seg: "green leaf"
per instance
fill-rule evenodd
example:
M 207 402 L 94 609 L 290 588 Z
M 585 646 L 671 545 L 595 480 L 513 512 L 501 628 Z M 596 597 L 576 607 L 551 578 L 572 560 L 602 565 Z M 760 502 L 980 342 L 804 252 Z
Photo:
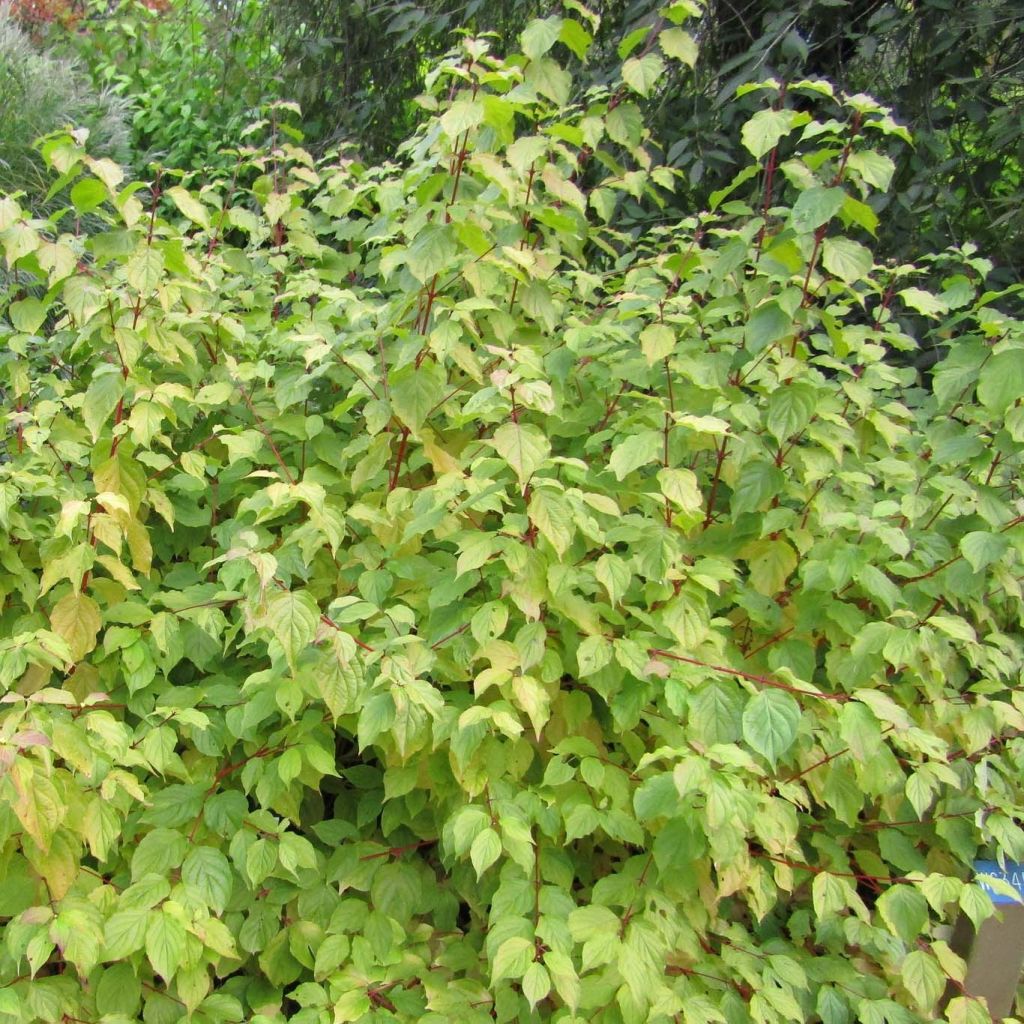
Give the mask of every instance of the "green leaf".
M 748 701 L 742 716 L 743 736 L 749 746 L 767 759 L 774 768 L 791 747 L 796 737 L 801 717 L 800 708 L 793 696 L 787 692 L 775 689 L 763 689 Z
M 750 572 L 750 583 L 757 592 L 767 597 L 773 597 L 782 591 L 792 572 L 796 569 L 798 562 L 797 554 L 787 542 L 782 540 L 753 542 L 741 551 L 747 559 Z
M 753 311 L 747 324 L 745 334 L 746 348 L 752 353 L 757 354 L 779 340 L 792 334 L 793 330 L 792 317 L 788 314 L 773 300 L 763 304 Z
M 998 415 L 1005 414 L 1009 407 L 1019 401 L 1022 396 L 1021 382 L 1024 381 L 1024 348 L 1007 349 L 992 356 L 981 368 L 977 390 L 978 398 L 987 409 Z
M 946 978 L 938 962 L 924 950 L 914 950 L 907 955 L 901 969 L 901 978 L 906 989 L 920 1009 L 926 1013 L 931 1011 L 946 987 Z
M 162 277 L 164 269 L 164 260 L 163 253 L 157 248 L 150 246 L 143 246 L 132 257 L 127 264 L 126 277 L 129 285 L 144 297 L 155 290 Z
M 596 578 L 607 591 L 612 604 L 618 604 L 625 595 L 632 577 L 628 564 L 616 555 L 604 554 L 597 560 L 594 570 Z
M 418 433 L 429 413 L 444 398 L 444 374 L 434 362 L 425 362 L 418 368 L 411 366 L 405 368 L 402 374 L 397 374 L 392 378 L 391 389 L 391 400 L 393 409 L 400 420 L 414 433 Z
M 104 959 L 110 961 L 123 960 L 145 946 L 150 913 L 146 908 L 116 912 L 106 922 L 104 928 Z
M 706 684 L 692 696 L 689 704 L 690 720 L 696 736 L 705 744 L 734 743 L 742 736 L 742 716 L 744 705 L 744 697 L 735 684 L 715 681 Z
M 293 673 L 299 655 L 314 639 L 320 618 L 319 608 L 308 591 L 279 591 L 270 594 L 267 604 L 268 625 L 283 650 Z
M 186 856 L 181 868 L 181 878 L 185 884 L 191 886 L 210 909 L 218 913 L 225 911 L 230 898 L 233 884 L 233 874 L 227 858 L 218 850 L 207 846 L 198 846 L 191 850 Z
M 524 84 L 548 98 L 558 106 L 563 106 L 568 102 L 572 81 L 568 72 L 548 57 L 542 57 L 528 64 L 524 77 Z
M 100 207 L 109 197 L 107 189 L 101 181 L 95 178 L 82 178 L 72 186 L 69 195 L 76 212 L 83 215 L 91 213 Z
M 261 884 L 277 864 L 278 856 L 276 846 L 266 838 L 259 838 L 247 849 L 245 859 L 246 873 L 252 885 L 257 886 Z
M 146 955 L 155 972 L 169 983 L 182 965 L 186 944 L 186 932 L 183 924 L 165 910 L 150 912 L 145 941 Z
M 193 222 L 204 228 L 210 228 L 209 213 L 206 207 L 182 186 L 172 186 L 166 190 L 165 194 L 172 200 L 181 213 Z
M 620 924 L 619 918 L 608 908 L 600 905 L 590 905 L 577 908 L 570 913 L 568 920 L 568 927 L 574 941 L 581 943 L 610 932 L 617 935 L 619 930 Z
M 897 884 L 888 888 L 878 900 L 877 906 L 882 918 L 893 934 L 909 943 L 915 942 L 922 934 L 928 918 L 928 910 L 925 898 L 916 888 L 909 884 Z
M 797 382 L 783 385 L 770 394 L 767 404 L 766 425 L 769 431 L 781 444 L 802 431 L 808 425 L 815 410 L 820 393 L 812 385 Z
M 517 979 L 522 978 L 533 958 L 535 950 L 533 942 L 528 939 L 520 937 L 513 937 L 504 941 L 498 948 L 492 960 L 491 971 L 491 984 L 493 985 L 504 979 Z
M 781 471 L 771 462 L 759 460 L 746 463 L 740 468 L 738 478 L 732 492 L 731 511 L 733 517 L 738 517 L 744 513 L 762 508 L 770 499 L 780 493 L 785 479 Z
M 659 34 L 659 43 L 663 52 L 666 56 L 680 61 L 692 68 L 696 63 L 699 53 L 697 44 L 690 34 L 679 28 L 669 28 Z
M 662 435 L 659 431 L 648 430 L 629 435 L 616 444 L 607 464 L 620 482 L 632 472 L 656 460 L 659 456 L 662 443 Z
M 98 440 L 101 432 L 125 393 L 125 383 L 121 373 L 113 371 L 94 374 L 85 394 L 83 404 L 83 417 L 94 442 Z
M 845 238 L 825 238 L 822 248 L 822 263 L 827 271 L 847 283 L 852 284 L 868 277 L 873 266 L 873 260 L 870 250 L 856 242 Z
M 916 287 L 909 287 L 901 290 L 897 293 L 904 303 L 911 308 L 924 315 L 932 317 L 938 317 L 947 312 L 948 308 L 946 302 L 929 292 Z
M 571 18 L 563 18 L 559 34 L 559 41 L 566 45 L 580 61 L 585 61 L 588 53 L 593 43 L 593 37 L 580 23 Z
M 536 60 L 544 56 L 558 40 L 562 25 L 563 19 L 559 17 L 550 17 L 542 19 L 532 19 L 520 35 L 520 44 L 525 55 L 531 60 Z
M 840 187 L 826 187 L 816 186 L 801 192 L 792 210 L 791 223 L 794 230 L 800 233 L 810 232 L 828 223 L 842 209 L 846 195 Z
M 651 324 L 644 328 L 640 334 L 641 349 L 649 366 L 670 356 L 675 348 L 676 340 L 675 332 L 670 326 L 663 324 Z
M 505 423 L 495 431 L 491 442 L 497 452 L 513 470 L 524 488 L 532 475 L 544 464 L 550 455 L 551 447 L 548 438 L 536 427 L 530 424 Z
M 990 533 L 983 531 L 974 531 L 966 535 L 961 539 L 959 547 L 962 554 L 975 572 L 979 572 L 1000 560 L 1009 548 L 1009 539 L 1003 534 Z
M 428 223 L 416 234 L 407 250 L 406 263 L 410 272 L 421 284 L 426 284 L 436 275 L 448 268 L 457 251 L 450 225 Z
M 530 519 L 537 527 L 540 533 L 552 546 L 560 557 L 567 552 L 575 531 L 571 512 L 566 502 L 561 496 L 546 489 L 538 488 L 531 493 L 529 508 Z
M 756 112 L 744 125 L 741 131 L 741 142 L 755 159 L 759 159 L 768 153 L 801 122 L 800 115 L 796 111 L 785 109 L 775 110 L 767 109 Z
M 576 656 L 580 677 L 585 678 L 599 671 L 611 662 L 613 655 L 612 643 L 605 636 L 590 636 L 584 638 L 577 649 Z
M 522 980 L 522 990 L 532 1010 L 538 1002 L 547 996 L 551 988 L 551 981 L 547 970 L 541 963 L 533 962 L 527 968 Z
M 485 114 L 483 102 L 469 99 L 456 99 L 440 119 L 441 125 L 447 135 L 452 139 L 476 127 L 483 122 Z
M 849 154 L 847 162 L 847 169 L 860 176 L 863 181 L 883 192 L 888 191 L 896 168 L 892 158 L 873 150 L 855 150 Z
M 812 887 L 812 893 L 814 912 L 819 919 L 826 920 L 846 908 L 848 901 L 849 886 L 847 882 L 827 872 L 821 872 L 814 876 Z
M 79 662 L 95 648 L 102 621 L 100 610 L 95 601 L 86 594 L 70 592 L 60 599 L 50 613 L 50 624 L 54 632 L 66 641 L 72 662 Z
M 321 981 L 327 978 L 349 958 L 350 948 L 350 941 L 348 935 L 328 935 L 316 951 L 313 974 L 315 980 Z
M 624 82 L 635 92 L 644 97 L 648 97 L 665 69 L 664 61 L 656 53 L 649 53 L 643 56 L 626 60 L 622 68 L 622 77 Z
M 8 315 L 12 324 L 16 330 L 28 334 L 34 334 L 44 322 L 47 314 L 47 306 L 39 299 L 30 297 L 11 304 L 8 308 Z
M 343 715 L 352 714 L 358 711 L 363 690 L 363 674 L 354 643 L 345 633 L 336 633 L 327 649 L 319 656 L 312 669 L 312 676 L 317 690 L 335 721 Z
M 662 488 L 662 493 L 674 505 L 686 512 L 701 512 L 705 502 L 694 472 L 688 469 L 658 469 L 657 474 L 658 487 Z
M 632 148 L 638 145 L 643 133 L 643 117 L 636 104 L 629 102 L 623 102 L 608 113 L 606 120 L 606 128 L 610 139 L 618 144 Z
M 482 876 L 486 870 L 496 862 L 500 855 L 502 847 L 500 837 L 494 829 L 488 827 L 479 832 L 471 843 L 470 857 L 478 879 Z

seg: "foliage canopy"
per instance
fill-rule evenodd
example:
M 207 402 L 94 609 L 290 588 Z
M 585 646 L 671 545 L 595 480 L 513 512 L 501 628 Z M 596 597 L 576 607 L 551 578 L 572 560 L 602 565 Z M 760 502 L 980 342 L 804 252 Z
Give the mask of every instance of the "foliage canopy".
M 1020 292 L 984 292 L 988 264 L 968 248 L 906 265 L 875 265 L 873 206 L 894 172 L 881 146 L 905 134 L 878 104 L 816 81 L 748 87 L 763 103 L 741 132 L 751 164 L 699 214 L 625 233 L 614 219 L 623 200 L 664 212 L 677 175 L 654 162 L 640 102 L 693 46 L 684 2 L 665 9 L 665 24 L 624 44 L 619 73 L 574 104 L 568 58 L 585 56 L 596 26 L 581 8 L 530 23 L 506 58 L 474 37 L 430 72 L 420 125 L 395 164 L 373 166 L 335 155 L 319 162 L 289 142 L 246 154 L 239 173 L 189 187 L 167 174 L 148 187 L 61 135 L 43 147 L 74 208 L 34 220 L 11 195 L 0 200 L 0 248 L 10 274 L 0 309 L 9 433 L 0 479 L 2 621 L 0 767 L 0 1017 L 21 1021 L 454 1021 L 902 1024 L 935 1017 L 945 986 L 964 977 L 945 928 L 959 912 L 981 923 L 994 909 L 969 867 L 980 850 L 1021 860 L 1021 598 L 1024 329 L 1000 308 Z M 886 360 L 890 352 L 957 340 L 927 382 Z M 983 1024 L 985 1006 L 961 992 L 942 1011 L 951 1024 Z

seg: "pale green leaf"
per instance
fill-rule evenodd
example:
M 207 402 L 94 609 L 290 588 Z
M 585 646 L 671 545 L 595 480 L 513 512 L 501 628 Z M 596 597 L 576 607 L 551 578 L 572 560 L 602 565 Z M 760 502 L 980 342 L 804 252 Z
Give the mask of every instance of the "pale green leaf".
M 533 959 L 535 949 L 532 941 L 522 937 L 513 937 L 504 941 L 498 948 L 493 958 L 491 968 L 491 981 L 492 985 L 504 979 L 517 979 L 522 978 Z
M 746 122 L 741 130 L 741 141 L 755 159 L 759 159 L 769 152 L 800 123 L 800 117 L 795 111 L 787 109 L 774 110 L 766 109 L 757 112 Z
M 491 442 L 498 453 L 515 472 L 520 483 L 524 488 L 530 477 L 545 463 L 550 454 L 551 448 L 548 438 L 533 424 L 505 423 L 496 430 Z
M 901 969 L 901 977 L 905 987 L 919 1008 L 926 1013 L 932 1009 L 946 987 L 946 977 L 938 962 L 924 950 L 913 950 L 906 956 Z
M 536 60 L 544 56 L 558 40 L 562 26 L 562 17 L 549 17 L 542 19 L 532 19 L 520 35 L 520 44 L 525 55 L 532 60 Z
M 978 398 L 986 408 L 995 414 L 1003 414 L 1024 395 L 1024 348 L 1007 349 L 992 356 L 981 368 L 977 390 Z
M 673 352 L 676 341 L 675 333 L 669 325 L 657 323 L 649 325 L 641 331 L 640 336 L 641 349 L 649 366 L 664 359 Z
M 655 460 L 661 454 L 662 436 L 659 431 L 649 430 L 631 434 L 616 444 L 609 459 L 608 465 L 619 481 L 624 480 L 630 473 Z
M 161 976 L 165 982 L 170 982 L 182 964 L 186 946 L 186 933 L 183 923 L 166 911 L 151 911 L 146 932 L 145 945 L 146 955 L 155 972 Z
M 164 268 L 164 260 L 163 253 L 157 248 L 150 246 L 143 246 L 132 257 L 127 264 L 126 275 L 129 285 L 144 296 L 152 292 L 160 282 Z
M 432 408 L 444 398 L 444 374 L 434 361 L 426 361 L 418 367 L 408 366 L 400 373 L 393 376 L 391 386 L 391 402 L 395 413 L 405 426 L 415 433 L 419 431 Z
M 784 384 L 769 395 L 767 403 L 766 422 L 769 431 L 781 444 L 800 432 L 808 425 L 815 410 L 819 394 L 816 388 L 807 383 L 795 382 L 788 384 Z
M 230 898 L 233 882 L 233 874 L 228 860 L 220 851 L 208 846 L 196 846 L 187 854 L 181 868 L 181 878 L 185 884 L 191 886 L 210 909 L 218 913 L 223 912 Z
M 209 210 L 191 193 L 181 186 L 172 186 L 166 190 L 165 194 L 170 197 L 180 212 L 190 220 L 204 228 L 210 228 Z
M 696 63 L 698 55 L 698 47 L 696 42 L 688 32 L 678 28 L 669 28 L 659 33 L 659 43 L 663 52 L 666 56 L 680 61 L 692 68 Z
M 320 617 L 319 608 L 308 591 L 287 591 L 277 590 L 270 595 L 267 604 L 267 623 L 284 652 L 290 666 L 294 669 L 299 653 L 313 641 Z
M 822 248 L 822 263 L 827 271 L 847 283 L 852 284 L 868 277 L 874 264 L 870 250 L 853 240 L 839 237 L 825 239 Z
M 842 208 L 845 198 L 845 192 L 839 187 L 815 186 L 800 193 L 791 213 L 791 223 L 795 231 L 802 233 L 814 231 L 831 220 Z
M 496 862 L 501 853 L 502 846 L 500 837 L 493 828 L 487 827 L 477 834 L 472 842 L 470 850 L 470 858 L 479 879 L 486 870 Z
M 94 375 L 84 396 L 82 411 L 84 420 L 94 442 L 98 440 L 102 430 L 125 394 L 125 382 L 121 373 L 112 369 L 108 372 L 98 373 Z
M 654 53 L 648 53 L 643 56 L 626 60 L 622 68 L 622 77 L 624 82 L 635 92 L 644 97 L 649 96 L 657 82 L 664 72 L 665 64 L 661 57 Z
M 793 696 L 787 692 L 775 689 L 763 689 L 749 700 L 743 713 L 742 720 L 744 739 L 752 749 L 766 758 L 774 768 L 779 761 L 790 749 L 796 737 L 801 715 L 799 706 Z
M 990 565 L 1000 560 L 1009 548 L 1009 539 L 1003 534 L 991 533 L 983 531 L 974 531 L 964 536 L 960 542 L 960 551 L 975 572 L 979 572 Z

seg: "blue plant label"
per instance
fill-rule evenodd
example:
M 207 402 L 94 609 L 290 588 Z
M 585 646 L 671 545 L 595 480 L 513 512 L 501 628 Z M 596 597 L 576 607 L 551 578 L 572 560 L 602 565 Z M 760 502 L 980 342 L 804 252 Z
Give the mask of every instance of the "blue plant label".
M 1006 861 L 1004 868 L 994 861 L 986 860 L 978 860 L 973 864 L 977 875 L 987 875 L 1003 880 L 1017 892 L 1020 898 L 1024 901 L 1024 864 Z M 983 881 L 979 881 L 982 887 L 990 897 L 994 904 L 1015 904 L 1019 902 L 1006 893 L 996 891 Z

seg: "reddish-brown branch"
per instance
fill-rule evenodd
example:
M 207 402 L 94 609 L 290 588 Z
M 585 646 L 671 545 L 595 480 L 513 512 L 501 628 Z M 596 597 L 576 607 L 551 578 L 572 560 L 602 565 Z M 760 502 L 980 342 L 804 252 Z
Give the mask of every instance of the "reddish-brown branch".
M 711 671 L 740 678 L 758 684 L 781 690 L 798 695 L 839 702 L 848 702 L 850 698 L 848 694 L 822 692 L 795 687 L 772 678 L 724 666 L 717 665 L 697 659 L 656 648 L 650 648 L 647 653 L 653 658 L 663 658 L 704 668 Z
M 600 433 L 606 426 L 617 407 L 622 395 L 627 389 L 628 385 L 628 381 L 623 381 L 618 392 L 608 403 L 603 417 L 596 429 L 595 433 Z
M 794 631 L 794 627 L 789 627 L 777 633 L 769 639 L 752 650 L 744 652 L 744 658 L 748 659 L 765 649 L 772 646 L 783 639 Z
M 388 490 L 393 491 L 397 486 L 403 463 L 405 458 L 410 432 L 409 428 L 403 427 L 400 438 L 398 450 L 397 450 L 390 476 Z
M 824 873 L 839 877 L 850 878 L 876 886 L 913 882 L 910 878 L 899 876 L 885 877 L 859 873 L 838 871 L 830 868 L 801 862 L 797 862 L 763 853 L 752 853 L 751 856 L 782 865 L 794 870 L 803 870 L 815 875 Z
M 714 507 L 720 482 L 723 463 L 727 453 L 728 437 L 723 437 L 716 452 L 716 463 L 712 481 L 707 500 L 706 513 L 702 528 L 706 529 L 714 522 Z
M 266 440 L 288 483 L 294 485 L 296 481 L 284 460 L 279 449 L 264 422 L 255 408 L 250 395 L 241 383 L 235 382 L 240 392 L 253 417 L 257 428 Z
M 434 651 L 448 641 L 460 635 L 470 628 L 470 623 L 467 622 L 461 626 L 445 635 L 430 646 Z
M 393 847 L 377 852 L 365 855 L 360 858 L 361 861 L 368 861 L 385 857 L 397 858 L 407 852 L 409 852 L 436 844 L 438 840 L 436 839 L 427 839 L 406 845 Z

